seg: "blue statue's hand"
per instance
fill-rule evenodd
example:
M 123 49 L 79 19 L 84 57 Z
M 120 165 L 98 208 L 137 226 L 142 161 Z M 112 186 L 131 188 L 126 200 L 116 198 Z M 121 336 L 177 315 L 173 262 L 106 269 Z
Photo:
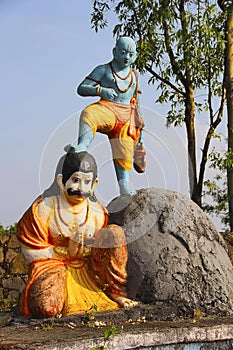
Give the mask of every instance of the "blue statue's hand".
M 100 94 L 101 98 L 102 98 L 106 100 L 114 100 L 114 98 L 118 96 L 118 95 L 115 90 L 111 88 L 101 87 L 101 91 Z

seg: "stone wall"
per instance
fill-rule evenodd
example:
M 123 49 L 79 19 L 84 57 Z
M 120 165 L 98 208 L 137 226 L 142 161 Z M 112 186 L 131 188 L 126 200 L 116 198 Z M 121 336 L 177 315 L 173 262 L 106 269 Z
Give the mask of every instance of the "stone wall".
M 28 276 L 27 273 L 28 270 L 26 265 L 24 262 L 22 255 L 20 251 L 20 244 L 15 234 L 0 234 L 0 308 L 4 310 L 4 306 L 7 307 L 7 304 L 13 304 L 18 300 L 19 294 L 23 289 Z

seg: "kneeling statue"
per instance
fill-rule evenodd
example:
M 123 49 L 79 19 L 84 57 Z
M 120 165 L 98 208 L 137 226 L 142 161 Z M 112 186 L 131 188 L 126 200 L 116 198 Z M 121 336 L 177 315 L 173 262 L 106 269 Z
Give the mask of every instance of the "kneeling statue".
M 56 316 L 63 316 L 92 311 L 100 311 L 115 310 L 121 307 L 132 307 L 138 303 L 127 298 L 125 286 L 127 278 L 126 268 L 127 258 L 127 250 L 124 232 L 121 227 L 114 224 L 108 225 L 108 215 L 107 211 L 96 198 L 94 194 L 94 189 L 98 182 L 97 173 L 97 166 L 94 158 L 86 152 L 68 153 L 64 158 L 62 173 L 57 175 L 57 181 L 59 188 L 59 194 L 46 197 L 42 196 L 38 197 L 23 216 L 17 225 L 17 234 L 21 244 L 22 252 L 29 266 L 29 278 L 20 298 L 19 309 L 20 313 L 25 316 L 40 318 Z

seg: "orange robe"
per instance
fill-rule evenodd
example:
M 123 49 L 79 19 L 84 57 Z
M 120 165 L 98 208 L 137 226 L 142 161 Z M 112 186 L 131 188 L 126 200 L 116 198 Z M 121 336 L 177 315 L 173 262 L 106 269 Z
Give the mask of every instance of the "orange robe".
M 102 311 L 118 309 L 119 305 L 110 298 L 111 294 L 122 296 L 126 296 L 125 290 L 126 276 L 127 251 L 124 233 L 121 227 L 114 225 L 107 225 L 107 215 L 106 211 L 99 202 L 94 203 L 90 203 L 91 210 L 90 215 L 92 220 L 96 214 L 95 210 L 98 210 L 98 215 L 102 215 L 102 222 L 101 227 L 96 227 L 95 240 L 95 244 L 91 247 L 85 248 L 83 255 L 81 257 L 71 259 L 68 252 L 68 246 L 69 238 L 56 235 L 52 232 L 50 227 L 49 222 L 42 222 L 41 218 L 38 214 L 38 204 L 43 200 L 40 196 L 26 212 L 17 225 L 17 234 L 20 241 L 29 249 L 40 251 L 47 248 L 52 248 L 56 253 L 53 258 L 41 259 L 37 259 L 29 264 L 29 278 L 20 299 L 20 313 L 25 316 L 46 317 L 53 316 L 60 313 L 64 316 L 77 313 L 81 313 L 89 311 Z M 51 216 L 54 216 L 54 208 L 51 208 Z
M 86 123 L 92 129 L 94 136 L 96 132 L 99 132 L 108 135 L 112 149 L 113 161 L 121 168 L 127 170 L 131 170 L 133 164 L 133 160 L 135 147 L 139 141 L 141 131 L 144 126 L 144 122 L 142 118 L 138 113 L 136 100 L 133 97 L 130 105 L 121 104 L 105 100 L 101 100 L 86 107 L 81 113 L 80 120 Z

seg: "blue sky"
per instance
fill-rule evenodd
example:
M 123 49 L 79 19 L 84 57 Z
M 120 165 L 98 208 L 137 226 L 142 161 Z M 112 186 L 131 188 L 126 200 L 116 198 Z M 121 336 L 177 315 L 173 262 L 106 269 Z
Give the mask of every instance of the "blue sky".
M 75 141 L 79 113 L 86 105 L 97 100 L 92 98 L 82 98 L 76 94 L 76 87 L 96 65 L 110 61 L 115 40 L 112 36 L 112 25 L 96 34 L 90 25 L 91 1 L 87 0 L 0 0 L 0 34 L 1 38 L 0 73 L 1 80 L 0 93 L 1 132 L 0 143 L 1 148 L 0 203 L 0 223 L 6 226 L 16 222 L 32 202 L 52 181 L 58 159 L 64 153 L 63 148 L 66 144 Z M 148 148 L 147 170 L 144 175 L 132 174 L 132 181 L 136 188 L 147 187 L 158 187 L 169 188 L 188 195 L 185 136 L 184 130 L 172 128 L 168 130 L 164 127 L 165 123 L 166 108 L 154 104 L 157 93 L 154 87 L 147 84 L 149 75 L 141 76 L 142 100 L 146 124 L 145 143 Z M 104 135 L 99 135 L 89 150 L 96 156 L 100 171 L 99 175 L 100 183 L 97 189 L 97 196 L 105 205 L 118 193 L 107 140 Z M 205 125 L 200 125 L 200 134 L 205 131 Z

